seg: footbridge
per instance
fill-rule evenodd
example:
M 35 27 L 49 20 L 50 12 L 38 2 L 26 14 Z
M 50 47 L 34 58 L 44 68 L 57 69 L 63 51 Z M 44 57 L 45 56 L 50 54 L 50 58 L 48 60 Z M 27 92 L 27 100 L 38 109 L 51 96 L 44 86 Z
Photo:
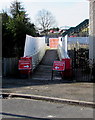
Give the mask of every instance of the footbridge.
M 65 76 L 67 76 L 71 77 L 72 75 L 72 63 L 71 59 L 68 54 L 68 45 L 70 50 L 72 47 L 77 47 L 82 41 L 86 43 L 88 46 L 88 39 L 87 37 L 85 41 L 83 40 L 85 38 L 82 38 L 82 40 L 79 39 L 81 38 L 77 38 L 73 40 L 71 40 L 68 36 L 56 38 L 56 39 L 53 38 L 53 40 L 51 38 L 49 41 L 51 40 L 51 44 L 53 42 L 53 43 L 56 47 L 53 46 L 51 49 L 49 45 L 48 47 L 47 44 L 45 42 L 45 37 L 34 37 L 27 35 L 26 34 L 26 38 L 24 50 L 24 56 L 20 58 L 18 68 L 21 74 L 32 74 L 32 80 L 51 80 L 52 73 L 54 62 L 55 61 L 64 61 L 65 63 L 65 70 L 63 71 L 54 71 L 53 75 L 53 79 L 58 80 L 63 80 L 61 79 Z M 57 45 L 54 44 L 56 43 Z M 55 42 L 53 41 L 55 40 Z M 71 45 L 71 48 L 70 47 Z

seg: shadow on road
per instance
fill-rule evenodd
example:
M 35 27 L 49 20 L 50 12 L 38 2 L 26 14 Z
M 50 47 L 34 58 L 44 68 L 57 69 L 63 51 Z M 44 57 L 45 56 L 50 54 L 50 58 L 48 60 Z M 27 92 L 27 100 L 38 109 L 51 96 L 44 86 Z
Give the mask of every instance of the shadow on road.
M 20 115 L 8 113 L 3 113 L 5 112 L 1 113 L 0 114 L 3 114 L 1 115 L 5 117 L 1 120 L 6 120 L 6 117 L 7 119 L 8 120 L 9 118 L 13 119 L 11 118 L 23 118 L 23 120 L 27 120 L 26 119 L 26 118 L 29 119 L 27 118 L 34 120 L 44 120 L 44 118 L 40 118 L 32 117 L 24 115 Z M 46 119 L 45 117 L 45 120 L 49 120 L 51 119 Z M 8 116 L 9 117 L 7 117 L 7 116 Z M 25 119 L 24 119 L 24 118 L 25 118 Z

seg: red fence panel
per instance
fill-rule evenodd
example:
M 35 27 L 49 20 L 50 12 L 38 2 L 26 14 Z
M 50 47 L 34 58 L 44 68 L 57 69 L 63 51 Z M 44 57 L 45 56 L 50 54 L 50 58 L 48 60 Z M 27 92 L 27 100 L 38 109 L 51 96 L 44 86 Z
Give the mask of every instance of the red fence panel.
M 69 58 L 65 58 L 61 60 L 64 61 L 65 61 L 65 70 L 66 71 L 62 72 L 62 76 L 65 78 L 72 78 L 73 76 L 72 61 L 73 60 Z

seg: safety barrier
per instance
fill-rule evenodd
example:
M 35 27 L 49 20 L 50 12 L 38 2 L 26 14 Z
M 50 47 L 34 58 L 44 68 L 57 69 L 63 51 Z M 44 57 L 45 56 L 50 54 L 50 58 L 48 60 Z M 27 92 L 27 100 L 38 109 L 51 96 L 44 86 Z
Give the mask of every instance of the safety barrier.
M 60 60 L 64 59 L 65 58 L 69 58 L 67 51 L 67 42 L 65 38 L 59 37 L 59 41 L 58 50 L 58 55 Z
M 27 71 L 24 73 L 30 73 L 28 61 L 27 60 L 30 56 L 31 59 L 30 66 L 32 66 L 31 71 L 33 71 L 42 59 L 44 55 L 46 50 L 45 37 L 34 37 L 27 35 L 26 34 L 26 38 L 24 52 L 24 56 L 22 57 L 21 58 L 19 61 L 23 58 L 23 59 L 27 61 L 25 64 L 25 61 L 20 62 L 19 62 L 19 65 L 20 66 L 20 64 L 23 64 L 22 69 L 20 69 L 20 67 L 18 67 L 19 70 L 21 71 L 25 70 L 23 71 Z M 20 72 L 23 73 L 25 72 Z M 27 69 L 26 67 L 27 65 Z
M 60 37 L 59 39 L 58 52 L 59 57 L 60 61 L 64 61 L 65 63 L 65 69 L 62 73 L 61 71 L 62 74 L 62 77 L 69 78 L 71 78 L 73 76 L 72 67 L 72 62 L 70 61 L 72 61 L 68 55 L 67 44 L 67 37 L 64 38 Z
M 32 63 L 33 71 L 42 59 L 45 53 L 46 47 L 47 46 L 43 46 L 39 51 L 32 55 Z
M 62 76 L 66 78 L 67 77 L 72 78 L 72 76 L 74 80 L 79 81 L 87 81 L 89 82 L 93 80 L 94 79 L 95 79 L 94 75 L 92 71 L 95 71 L 95 70 L 92 69 L 89 65 L 90 65 L 88 61 L 89 61 L 88 58 L 89 49 L 88 51 L 89 43 L 89 37 L 71 37 L 65 36 L 64 38 L 60 38 L 58 48 L 58 54 L 61 61 L 65 61 L 65 69 L 63 73 L 62 71 Z

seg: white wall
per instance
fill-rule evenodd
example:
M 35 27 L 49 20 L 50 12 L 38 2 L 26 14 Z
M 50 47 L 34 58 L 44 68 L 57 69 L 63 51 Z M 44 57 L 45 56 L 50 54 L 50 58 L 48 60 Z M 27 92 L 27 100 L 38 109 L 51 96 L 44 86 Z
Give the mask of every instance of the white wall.
M 89 3 L 90 3 L 89 7 L 90 5 L 89 13 L 89 17 L 90 15 L 89 20 L 89 36 L 90 40 L 89 45 L 89 59 L 93 59 L 92 60 L 94 59 L 95 61 L 95 0 L 90 0 Z M 93 62 L 95 62 L 94 60 Z

